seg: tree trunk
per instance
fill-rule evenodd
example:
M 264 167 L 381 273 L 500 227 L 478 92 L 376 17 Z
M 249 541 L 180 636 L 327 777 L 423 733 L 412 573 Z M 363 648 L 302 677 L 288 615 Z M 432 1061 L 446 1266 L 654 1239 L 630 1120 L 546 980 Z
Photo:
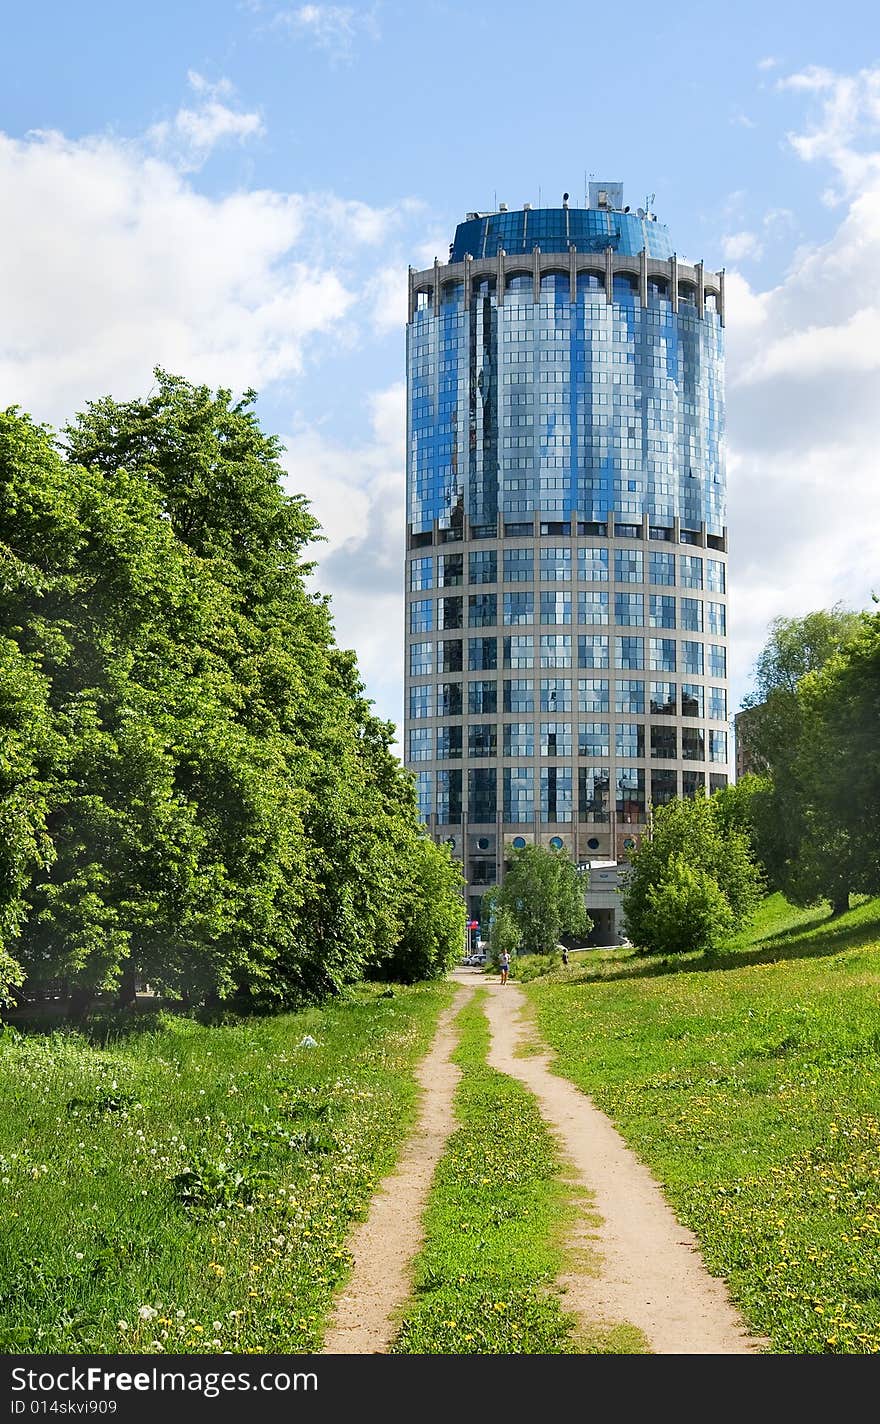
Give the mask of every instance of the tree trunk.
M 832 899 L 832 917 L 836 917 L 848 911 L 850 907 L 848 891 L 836 891 Z
M 124 967 L 119 987 L 117 993 L 117 1006 L 122 1009 L 134 1008 L 136 1004 L 136 967 L 133 961 L 129 960 Z

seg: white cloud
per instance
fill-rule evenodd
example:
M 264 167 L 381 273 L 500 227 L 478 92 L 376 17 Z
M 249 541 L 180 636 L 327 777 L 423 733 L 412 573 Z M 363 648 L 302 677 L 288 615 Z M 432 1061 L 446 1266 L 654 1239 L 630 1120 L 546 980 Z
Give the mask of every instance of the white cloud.
M 289 488 L 310 498 L 312 512 L 321 523 L 326 542 L 315 547 L 316 568 L 315 587 L 332 594 L 333 615 L 339 643 L 357 650 L 358 662 L 378 714 L 399 723 L 402 715 L 403 589 L 405 466 L 405 389 L 401 383 L 368 397 L 371 438 L 355 446 L 343 445 L 313 427 L 285 437 L 285 464 L 290 473 Z
M 732 684 L 736 706 L 750 684 L 749 672 L 775 615 L 798 615 L 839 602 L 858 608 L 871 606 L 872 592 L 880 592 L 880 490 L 876 473 L 878 370 L 880 366 L 880 294 L 868 275 L 880 264 L 880 152 L 868 145 L 856 151 L 877 128 L 877 71 L 848 78 L 813 69 L 783 82 L 781 87 L 821 96 L 822 114 L 809 133 L 811 142 L 792 146 L 807 162 L 822 159 L 834 166 L 848 193 L 848 206 L 830 240 L 798 249 L 783 280 L 765 292 L 757 291 L 737 272 L 728 277 L 728 399 L 731 579 Z M 861 176 L 857 190 L 848 188 L 857 166 Z
M 757 65 L 758 69 L 763 70 L 768 70 L 776 67 L 778 62 L 774 57 L 769 56 L 761 59 Z
M 752 258 L 759 259 L 763 252 L 763 247 L 756 233 L 746 230 L 722 236 L 721 244 L 724 257 L 729 261 L 740 261 Z
M 173 159 L 182 170 L 191 171 L 199 169 L 216 146 L 227 139 L 241 141 L 263 134 L 264 128 L 260 115 L 255 112 L 243 112 L 233 109 L 221 101 L 221 97 L 233 94 L 232 86 L 226 78 L 212 84 L 195 71 L 189 70 L 188 82 L 201 101 L 196 108 L 181 107 L 172 120 L 159 122 L 148 129 L 147 140 L 161 153 Z
M 284 26 L 293 34 L 311 40 L 314 45 L 328 54 L 334 63 L 351 61 L 358 33 L 368 33 L 375 38 L 378 32 L 374 10 L 360 11 L 348 6 L 306 4 L 297 8 L 278 12 L 274 23 Z

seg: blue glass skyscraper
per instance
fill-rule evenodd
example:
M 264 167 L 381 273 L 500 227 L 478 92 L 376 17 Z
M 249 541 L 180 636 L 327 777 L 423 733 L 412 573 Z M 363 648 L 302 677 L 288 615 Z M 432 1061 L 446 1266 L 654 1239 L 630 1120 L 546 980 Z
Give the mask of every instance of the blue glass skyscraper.
M 446 263 L 410 273 L 407 339 L 407 478 L 405 759 L 417 779 L 421 811 L 436 838 L 449 841 L 465 866 L 470 910 L 477 915 L 483 891 L 500 880 L 509 848 L 534 842 L 568 848 L 576 859 L 625 859 L 656 805 L 726 783 L 728 770 L 726 533 L 723 369 L 724 275 L 678 262 L 665 227 L 649 211 L 624 208 L 621 184 L 595 183 L 587 206 L 472 213 L 457 228 Z

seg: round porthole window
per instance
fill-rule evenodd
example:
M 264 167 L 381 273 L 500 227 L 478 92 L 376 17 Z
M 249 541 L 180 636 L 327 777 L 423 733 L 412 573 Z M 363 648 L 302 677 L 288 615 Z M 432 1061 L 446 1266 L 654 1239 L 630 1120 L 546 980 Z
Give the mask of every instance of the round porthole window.
M 512 845 L 514 849 L 523 849 L 526 845 L 525 839 L 521 836 L 515 836 L 512 841 Z
M 600 844 L 598 837 L 590 837 L 587 842 L 588 848 L 592 850 L 598 849 Z
M 550 847 L 557 850 L 562 849 L 564 844 L 562 838 L 558 836 L 552 836 L 549 842 Z
M 625 838 L 623 843 L 625 849 L 630 850 L 635 849 L 636 843 L 634 839 L 630 837 Z
M 480 850 L 486 850 L 489 848 L 490 842 L 488 837 L 484 836 L 477 839 L 477 845 Z

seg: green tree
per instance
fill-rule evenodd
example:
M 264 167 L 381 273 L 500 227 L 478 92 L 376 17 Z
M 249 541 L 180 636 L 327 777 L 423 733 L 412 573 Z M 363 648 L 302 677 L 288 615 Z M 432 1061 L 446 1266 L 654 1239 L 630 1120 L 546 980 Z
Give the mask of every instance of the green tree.
M 753 804 L 753 840 L 769 884 L 781 891 L 796 904 L 810 904 L 827 897 L 838 912 L 848 907 L 848 885 L 853 882 L 844 843 L 810 799 L 805 779 L 810 761 L 810 732 L 805 725 L 802 683 L 846 649 L 861 627 L 861 615 L 838 605 L 797 618 L 777 618 L 770 624 L 770 636 L 755 665 L 756 692 L 743 703 L 752 709 L 747 725 L 748 746 L 757 767 L 768 777 L 756 791 Z
M 566 851 L 532 845 L 512 850 L 501 887 L 494 898 L 495 909 L 506 910 L 513 919 L 521 935 L 522 948 L 527 952 L 548 954 L 554 951 L 562 934 L 582 935 L 587 933 L 593 923 L 586 910 L 585 895 L 588 884 L 588 872 L 579 870 Z
M 337 647 L 328 600 L 307 590 L 305 548 L 318 534 L 302 498 L 285 493 L 279 443 L 258 427 L 250 392 L 240 401 L 157 371 L 157 389 L 144 401 L 93 403 L 66 431 L 61 454 L 51 433 L 13 410 L 0 417 L 0 670 L 0 731 L 8 775 L 0 768 L 0 818 L 10 834 L 0 857 L 0 944 L 35 983 L 60 976 L 81 996 L 112 988 L 130 998 L 138 974 L 190 1002 L 218 998 L 269 1008 L 322 996 L 382 964 L 433 973 L 449 954 L 463 912 L 458 873 L 425 841 L 417 816 L 413 779 L 391 752 L 395 729 L 373 715 L 352 652 Z M 0 982 L 12 983 L 20 970 L 3 960 Z
M 713 798 L 703 795 L 671 802 L 655 809 L 651 831 L 631 854 L 622 900 L 628 936 L 642 950 L 655 950 L 657 896 L 663 891 L 664 925 L 671 924 L 669 908 L 677 886 L 695 901 L 701 897 L 707 906 L 718 903 L 710 884 L 711 880 L 731 912 L 724 916 L 724 933 L 740 928 L 754 912 L 762 894 L 762 876 L 752 856 L 748 836 L 739 830 L 726 828 Z M 685 887 L 681 879 L 681 865 L 694 874 Z
M 644 942 L 655 952 L 666 953 L 707 952 L 717 947 L 734 929 L 734 914 L 715 877 L 703 870 L 690 866 L 683 855 L 675 854 L 669 859 L 663 880 L 648 887 L 644 919 Z
M 501 955 L 506 951 L 512 957 L 516 954 L 522 941 L 522 933 L 511 911 L 503 906 L 497 905 L 492 911 L 490 933 L 490 962 L 496 970 L 500 964 Z

